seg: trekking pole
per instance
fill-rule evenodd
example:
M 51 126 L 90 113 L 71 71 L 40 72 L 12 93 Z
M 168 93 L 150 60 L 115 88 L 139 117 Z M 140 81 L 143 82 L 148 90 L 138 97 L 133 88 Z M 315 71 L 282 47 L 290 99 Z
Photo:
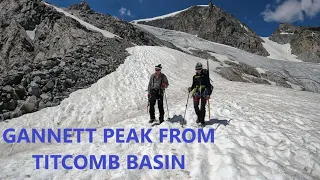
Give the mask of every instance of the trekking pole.
M 209 72 L 209 62 L 207 58 L 207 63 L 208 75 L 209 83 L 210 85 L 210 79 L 211 81 L 209 74 L 210 70 Z M 208 103 L 208 107 L 209 117 L 209 122 L 210 120 L 210 97 L 209 95 Z M 212 89 L 211 90 L 212 92 Z
M 166 103 L 168 115 L 168 120 L 170 120 L 169 111 L 167 100 L 166 90 L 165 92 L 164 90 Z
M 183 120 L 185 121 L 185 117 L 188 103 L 190 93 L 189 91 L 188 96 L 186 106 Z
M 209 122 L 210 120 L 210 116 L 211 118 L 210 113 L 210 97 L 209 95 L 208 103 L 208 107 L 209 117 Z
M 148 114 L 148 109 L 150 102 L 150 97 L 148 95 L 148 101 L 147 108 L 147 112 Z M 146 91 L 148 91 L 147 89 Z

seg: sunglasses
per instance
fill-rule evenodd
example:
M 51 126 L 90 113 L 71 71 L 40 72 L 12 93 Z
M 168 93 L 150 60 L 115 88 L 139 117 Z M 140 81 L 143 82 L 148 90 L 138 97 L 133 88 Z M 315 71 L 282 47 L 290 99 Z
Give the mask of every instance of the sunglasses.
M 201 69 L 194 69 L 197 70 L 203 70 Z
M 161 71 L 161 69 L 155 69 L 155 71 Z

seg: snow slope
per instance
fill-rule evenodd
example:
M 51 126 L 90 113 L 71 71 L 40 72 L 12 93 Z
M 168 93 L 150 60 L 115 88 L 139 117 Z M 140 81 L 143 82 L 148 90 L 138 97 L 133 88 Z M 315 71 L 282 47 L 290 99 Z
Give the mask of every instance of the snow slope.
M 19 144 L 9 145 L 0 140 L 0 179 L 75 179 L 205 179 L 315 179 L 320 178 L 320 159 L 318 155 L 320 151 L 320 120 L 320 95 L 284 88 L 253 84 L 230 82 L 211 71 L 210 75 L 215 88 L 211 100 L 211 121 L 206 116 L 207 128 L 215 128 L 215 144 L 156 143 L 152 144 L 137 143 L 121 144 L 96 142 L 92 144 L 85 143 L 77 144 Z M 148 128 L 148 114 L 146 114 L 146 89 L 150 74 L 154 71 L 154 65 L 159 63 L 163 64 L 163 72 L 167 75 L 170 84 L 167 91 L 169 111 L 172 121 L 165 122 L 157 128 L 180 128 L 179 120 L 183 117 L 187 95 L 187 87 L 191 85 L 191 80 L 194 73 L 194 67 L 197 62 L 207 63 L 205 60 L 174 50 L 164 47 L 137 46 L 128 49 L 130 55 L 122 65 L 114 72 L 101 79 L 89 88 L 74 92 L 58 106 L 49 108 L 8 121 L 0 123 L 0 132 L 7 128 L 63 128 L 67 127 L 96 128 L 137 128 Z M 128 154 L 149 155 L 164 154 L 186 155 L 186 170 L 128 170 L 124 168 L 113 170 L 34 170 L 34 162 L 31 157 L 32 154 L 82 154 L 86 155 L 117 154 L 124 156 Z M 187 121 L 187 127 L 194 128 L 196 117 L 194 113 L 191 100 L 189 100 L 186 117 Z M 210 68 L 214 69 L 218 64 L 210 61 Z M 151 138 L 157 137 L 158 131 L 153 130 Z M 231 119 L 230 124 L 226 126 L 222 125 Z
M 174 12 L 164 15 L 151 18 L 141 19 L 132 21 L 132 22 L 137 24 L 137 23 L 142 21 L 146 21 L 146 22 L 155 20 L 159 19 L 163 19 L 165 18 L 174 16 L 178 14 L 191 8 L 191 7 L 178 11 Z M 198 5 L 196 6 L 200 6 L 205 7 L 209 5 Z
M 318 64 L 303 62 L 292 62 L 285 60 L 280 60 L 272 59 L 252 54 L 242 50 L 229 46 L 208 41 L 190 34 L 182 32 L 164 29 L 140 24 L 135 25 L 148 31 L 153 34 L 159 38 L 170 42 L 185 51 L 191 53 L 193 53 L 189 51 L 190 49 L 197 50 L 203 50 L 220 54 L 216 58 L 218 59 L 224 56 L 233 61 L 242 62 L 257 68 L 261 68 L 275 73 L 279 73 L 286 77 L 291 83 L 305 87 L 308 91 L 320 93 L 320 65 Z M 225 58 L 220 59 L 224 60 Z
M 268 52 L 270 55 L 267 57 L 274 59 L 284 60 L 293 61 L 302 62 L 302 60 L 296 59 L 298 57 L 295 55 L 291 54 L 291 46 L 288 42 L 288 44 L 278 44 L 278 43 L 271 40 L 270 41 L 268 37 L 260 37 L 266 42 L 262 42 L 263 46 Z
M 114 34 L 109 32 L 96 27 L 95 26 L 84 21 L 75 16 L 74 16 L 71 14 L 63 10 L 62 9 L 55 6 L 51 5 L 47 3 L 44 3 L 48 6 L 50 6 L 57 10 L 59 12 L 63 13 L 65 15 L 74 19 L 84 26 L 88 29 L 94 31 L 102 33 L 105 37 L 109 38 L 113 38 L 116 37 L 120 38 L 120 37 Z

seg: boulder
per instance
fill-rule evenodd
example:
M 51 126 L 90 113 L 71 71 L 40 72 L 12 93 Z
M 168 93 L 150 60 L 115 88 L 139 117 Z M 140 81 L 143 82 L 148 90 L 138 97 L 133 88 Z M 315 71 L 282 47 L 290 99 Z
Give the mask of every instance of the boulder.
M 23 109 L 26 113 L 30 113 L 36 111 L 38 109 L 38 105 L 39 103 L 36 96 L 31 96 L 30 97 L 29 96 L 25 102 L 25 103 L 21 108 L 22 111 Z

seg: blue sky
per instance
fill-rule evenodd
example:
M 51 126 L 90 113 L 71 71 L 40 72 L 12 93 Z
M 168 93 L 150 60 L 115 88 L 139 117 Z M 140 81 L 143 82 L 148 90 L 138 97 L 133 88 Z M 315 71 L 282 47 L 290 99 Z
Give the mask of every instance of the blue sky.
M 300 26 L 320 26 L 320 0 L 212 0 L 213 4 L 218 6 L 227 12 L 231 14 L 247 25 L 259 35 L 264 37 L 270 35 L 275 31 L 279 24 L 279 22 L 288 22 Z M 86 0 L 91 7 L 95 11 L 116 16 L 127 21 L 138 19 L 148 18 L 162 15 L 187 8 L 194 5 L 204 5 L 209 3 L 209 0 Z M 47 0 L 45 1 L 60 7 L 67 7 L 72 4 L 79 3 L 83 0 Z

